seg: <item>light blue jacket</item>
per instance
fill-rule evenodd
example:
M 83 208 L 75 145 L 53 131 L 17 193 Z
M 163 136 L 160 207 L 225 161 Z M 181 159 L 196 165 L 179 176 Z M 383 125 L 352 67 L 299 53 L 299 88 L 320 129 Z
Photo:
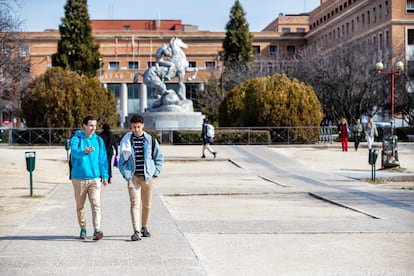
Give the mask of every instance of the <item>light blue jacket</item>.
M 77 130 L 74 135 L 70 140 L 71 156 L 72 169 L 71 171 L 72 179 L 95 179 L 100 178 L 103 180 L 108 180 L 108 164 L 106 150 L 104 143 L 101 137 L 100 137 L 94 133 L 91 137 L 86 137 L 82 130 Z M 85 153 L 85 149 L 90 146 L 94 147 L 94 151 L 87 154 Z
M 143 154 L 144 158 L 144 172 L 145 178 L 147 182 L 153 177 L 158 177 L 160 173 L 163 166 L 163 156 L 161 152 L 159 144 L 156 139 L 153 139 L 151 135 L 145 132 L 144 133 L 144 150 Z M 124 136 L 121 141 L 120 146 L 120 152 L 119 169 L 124 179 L 128 182 L 130 182 L 135 172 L 135 156 L 133 147 L 132 142 L 132 132 L 127 132 Z M 154 153 L 152 153 L 152 142 L 155 142 L 154 149 Z

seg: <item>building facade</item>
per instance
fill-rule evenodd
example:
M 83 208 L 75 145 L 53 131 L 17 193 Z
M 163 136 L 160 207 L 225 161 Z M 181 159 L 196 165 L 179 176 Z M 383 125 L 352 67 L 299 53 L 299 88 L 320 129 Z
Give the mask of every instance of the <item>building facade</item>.
M 383 61 L 386 70 L 391 68 L 397 59 L 403 61 L 408 71 L 412 72 L 414 57 L 414 0 L 321 0 L 321 4 L 309 13 L 294 15 L 280 15 L 260 32 L 253 32 L 253 48 L 256 63 L 265 70 L 275 65 L 281 60 L 294 59 L 296 54 L 306 45 L 317 45 L 326 51 L 338 46 L 357 40 L 363 40 L 376 54 L 372 66 L 378 61 Z M 117 100 L 121 127 L 129 113 L 144 112 L 146 107 L 151 105 L 151 91 L 144 88 L 141 77 L 136 84 L 133 80 L 135 73 L 142 73 L 149 67 L 155 64 L 155 53 L 162 44 L 168 44 L 171 37 L 180 37 L 189 47 L 184 51 L 191 67 L 197 67 L 199 71 L 196 80 L 186 80 L 187 98 L 192 99 L 194 94 L 202 89 L 212 75 L 219 76 L 222 68 L 219 57 L 225 32 L 198 31 L 197 26 L 184 24 L 179 20 L 92 20 L 91 24 L 95 41 L 99 44 L 99 50 L 102 56 L 101 65 L 97 75 L 101 83 L 114 92 Z M 46 30 L 42 32 L 23 33 L 28 39 L 23 51 L 31 62 L 30 74 L 32 78 L 43 74 L 51 65 L 51 55 L 56 52 L 60 35 L 57 30 Z M 12 121 L 11 115 L 2 113 L 1 122 Z M 173 79 L 166 84 L 170 89 L 177 85 L 177 80 Z

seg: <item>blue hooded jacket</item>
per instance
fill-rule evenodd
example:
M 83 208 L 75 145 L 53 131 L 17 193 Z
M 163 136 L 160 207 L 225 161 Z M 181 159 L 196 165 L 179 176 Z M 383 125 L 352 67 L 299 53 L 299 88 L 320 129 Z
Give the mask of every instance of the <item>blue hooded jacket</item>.
M 77 130 L 74 135 L 71 139 L 70 143 L 72 168 L 71 173 L 72 179 L 95 179 L 100 178 L 103 180 L 108 180 L 108 165 L 106 149 L 102 138 L 95 133 L 90 137 L 86 137 L 82 130 Z M 85 153 L 85 149 L 90 146 L 94 147 L 94 151 L 87 154 Z

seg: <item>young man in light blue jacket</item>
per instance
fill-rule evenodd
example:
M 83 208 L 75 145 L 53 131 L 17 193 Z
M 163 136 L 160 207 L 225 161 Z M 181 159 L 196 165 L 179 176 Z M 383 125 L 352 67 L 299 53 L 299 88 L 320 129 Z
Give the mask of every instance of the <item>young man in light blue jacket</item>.
M 101 219 L 101 211 L 100 200 L 101 184 L 107 186 L 108 176 L 108 164 L 106 150 L 103 140 L 95 133 L 96 129 L 97 121 L 93 116 L 86 116 L 83 121 L 83 130 L 77 130 L 72 138 L 70 142 L 71 154 L 71 171 L 70 173 L 73 186 L 76 203 L 78 221 L 81 229 L 80 233 L 80 237 L 83 241 L 87 239 L 86 222 L 85 205 L 86 197 L 88 196 L 91 206 L 94 230 L 93 240 L 99 240 L 104 236 L 100 229 Z
M 120 152 L 119 169 L 122 175 L 127 182 L 130 201 L 130 210 L 133 229 L 134 232 L 131 237 L 131 241 L 136 241 L 141 240 L 141 234 L 144 238 L 152 236 L 148 230 L 148 223 L 150 212 L 152 197 L 152 191 L 155 179 L 159 176 L 163 165 L 163 157 L 158 142 L 149 134 L 144 131 L 144 120 L 142 116 L 138 115 L 133 115 L 130 120 L 130 126 L 132 131 L 125 134 L 120 143 Z M 140 203 L 142 208 L 141 221 L 141 229 L 139 226 L 139 213 Z

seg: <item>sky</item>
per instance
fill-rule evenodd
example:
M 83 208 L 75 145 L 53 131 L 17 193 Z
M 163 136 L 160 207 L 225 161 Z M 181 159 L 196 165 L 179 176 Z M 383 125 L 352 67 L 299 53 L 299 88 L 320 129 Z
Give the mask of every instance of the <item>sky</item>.
M 98 19 L 124 19 L 143 20 L 148 19 L 152 20 L 157 19 L 166 20 L 170 19 L 181 20 L 183 24 L 196 25 L 200 31 L 213 31 L 224 32 L 226 23 L 229 21 L 230 10 L 236 0 L 159 0 L 155 1 L 147 0 L 88 0 L 88 11 L 91 20 Z M 320 0 L 239 0 L 245 12 L 250 31 L 255 32 L 260 31 L 273 21 L 280 13 L 287 14 L 296 14 L 311 11 L 320 4 Z M 31 32 L 36 32 L 58 27 L 64 14 L 64 6 L 67 0 L 18 0 L 22 3 L 21 7 L 15 7 L 16 14 L 23 22 L 22 31 Z

